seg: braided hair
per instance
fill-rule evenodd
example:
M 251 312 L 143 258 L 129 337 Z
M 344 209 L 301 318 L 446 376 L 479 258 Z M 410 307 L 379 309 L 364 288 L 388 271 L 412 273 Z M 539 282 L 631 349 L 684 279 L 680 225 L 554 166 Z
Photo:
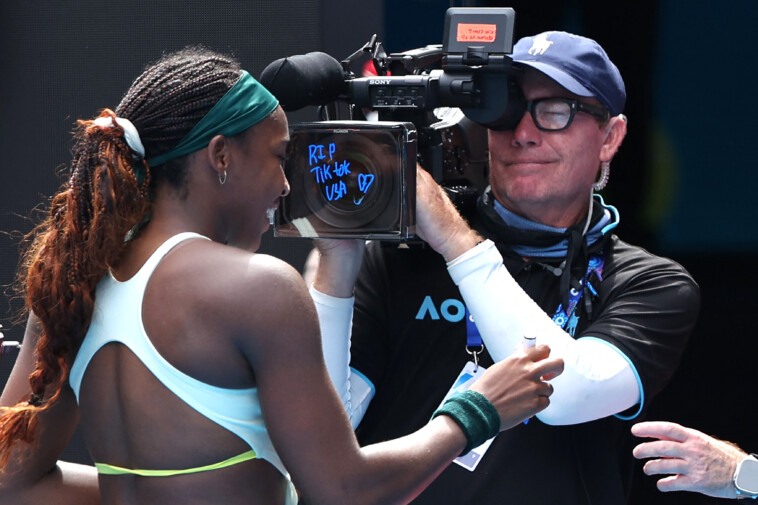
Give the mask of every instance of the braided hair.
M 41 323 L 41 332 L 35 352 L 35 370 L 30 374 L 31 396 L 12 407 L 0 409 L 0 472 L 5 468 L 13 446 L 17 441 L 34 442 L 38 413 L 49 408 L 60 396 L 76 353 L 88 329 L 94 308 L 95 289 L 100 280 L 121 257 L 126 237 L 149 217 L 152 189 L 164 183 L 180 190 L 186 184 L 187 157 L 178 158 L 154 167 L 149 167 L 145 159 L 170 151 L 237 81 L 242 73 L 239 64 L 231 58 L 200 47 L 190 47 L 166 56 L 146 69 L 134 82 L 115 111 L 104 109 L 100 117 L 111 117 L 111 126 L 102 126 L 102 121 L 78 120 L 75 132 L 75 149 L 69 178 L 53 198 L 46 218 L 27 235 L 28 246 L 24 252 L 19 275 L 24 292 L 25 306 L 37 316 Z M 145 150 L 144 158 L 131 150 L 116 117 L 128 119 L 136 128 Z

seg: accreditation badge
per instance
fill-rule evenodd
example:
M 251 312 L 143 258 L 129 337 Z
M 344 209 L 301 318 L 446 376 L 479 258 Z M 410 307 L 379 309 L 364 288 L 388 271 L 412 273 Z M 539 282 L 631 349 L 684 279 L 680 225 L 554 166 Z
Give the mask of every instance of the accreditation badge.
M 484 373 L 486 369 L 482 366 L 470 361 L 467 362 L 451 388 L 440 404 L 440 407 L 451 395 L 468 390 L 474 382 L 480 378 Z M 488 449 L 494 439 L 494 437 L 463 455 L 458 457 L 454 460 L 455 463 L 473 472 Z

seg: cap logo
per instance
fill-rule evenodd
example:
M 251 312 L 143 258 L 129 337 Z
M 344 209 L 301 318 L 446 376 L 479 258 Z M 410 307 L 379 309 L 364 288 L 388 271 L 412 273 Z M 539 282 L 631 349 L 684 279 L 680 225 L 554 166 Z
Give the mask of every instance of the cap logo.
M 531 47 L 528 51 L 528 55 L 541 55 L 555 42 L 547 40 L 547 35 L 543 33 L 533 38 L 533 42 Z

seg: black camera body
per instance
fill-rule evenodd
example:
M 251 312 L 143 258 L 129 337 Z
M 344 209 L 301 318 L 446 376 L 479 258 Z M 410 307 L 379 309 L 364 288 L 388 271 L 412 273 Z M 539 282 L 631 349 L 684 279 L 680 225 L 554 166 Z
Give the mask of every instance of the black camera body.
M 446 13 L 444 43 L 386 56 L 375 35 L 363 48 L 340 63 L 321 52 L 274 61 L 262 74 L 261 80 L 279 100 L 285 110 L 295 110 L 306 105 L 319 105 L 324 121 L 292 124 L 285 170 L 291 188 L 289 196 L 283 198 L 274 220 L 274 236 L 292 237 L 357 238 L 408 241 L 415 236 L 415 172 L 417 163 L 445 188 L 464 216 L 473 210 L 476 199 L 488 182 L 487 128 L 514 124 L 520 119 L 518 93 L 511 77 L 511 58 L 515 12 L 510 8 L 450 8 Z M 377 76 L 356 77 L 349 67 L 357 58 L 370 54 Z M 339 103 L 347 104 L 350 121 L 332 120 Z M 301 80 L 302 87 L 292 87 Z

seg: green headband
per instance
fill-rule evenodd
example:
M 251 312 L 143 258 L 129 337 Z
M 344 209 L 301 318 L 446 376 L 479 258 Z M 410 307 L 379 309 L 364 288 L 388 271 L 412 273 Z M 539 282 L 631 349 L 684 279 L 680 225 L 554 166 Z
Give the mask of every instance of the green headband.
M 206 147 L 215 135 L 233 136 L 260 122 L 273 112 L 278 105 L 278 100 L 261 84 L 247 72 L 243 70 L 240 78 L 213 107 L 172 150 L 146 160 L 150 166 L 156 166 L 170 160 L 190 154 Z

